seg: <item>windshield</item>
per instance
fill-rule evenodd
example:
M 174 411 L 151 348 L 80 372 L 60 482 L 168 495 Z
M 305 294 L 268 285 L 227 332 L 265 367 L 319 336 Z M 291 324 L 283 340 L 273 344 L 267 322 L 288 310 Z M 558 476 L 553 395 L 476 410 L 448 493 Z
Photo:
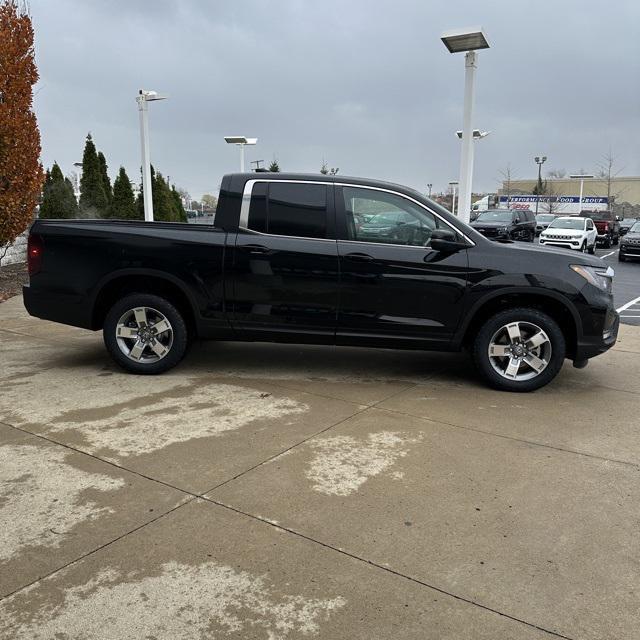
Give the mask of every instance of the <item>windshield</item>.
M 506 210 L 502 211 L 492 210 L 494 211 L 487 211 L 480 213 L 476 219 L 477 222 L 511 222 L 512 218 L 512 214 L 510 210 Z
M 640 222 L 635 222 L 630 229 L 629 233 L 640 233 Z
M 583 230 L 585 222 L 583 218 L 558 218 L 551 223 L 548 228 L 572 229 Z
M 550 222 L 554 220 L 555 216 L 551 214 L 538 214 L 535 219 L 539 222 Z

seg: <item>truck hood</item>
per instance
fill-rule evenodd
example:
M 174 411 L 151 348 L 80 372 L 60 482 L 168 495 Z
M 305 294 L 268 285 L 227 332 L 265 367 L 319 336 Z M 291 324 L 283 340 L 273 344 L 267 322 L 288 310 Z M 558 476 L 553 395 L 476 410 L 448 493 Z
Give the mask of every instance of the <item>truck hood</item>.
M 508 227 L 510 224 L 510 222 L 486 221 L 486 222 L 480 220 L 476 220 L 472 222 L 469 225 L 476 229 L 491 228 L 497 228 Z
M 568 249 L 557 248 L 548 247 L 540 245 L 531 245 L 527 243 L 514 242 L 506 244 L 495 243 L 500 249 L 508 251 L 516 251 L 526 255 L 526 257 L 536 261 L 549 259 L 551 253 L 557 261 L 558 258 L 566 258 L 566 265 L 577 264 L 588 266 L 601 267 L 608 265 L 599 258 Z M 525 259 L 525 255 L 521 256 Z

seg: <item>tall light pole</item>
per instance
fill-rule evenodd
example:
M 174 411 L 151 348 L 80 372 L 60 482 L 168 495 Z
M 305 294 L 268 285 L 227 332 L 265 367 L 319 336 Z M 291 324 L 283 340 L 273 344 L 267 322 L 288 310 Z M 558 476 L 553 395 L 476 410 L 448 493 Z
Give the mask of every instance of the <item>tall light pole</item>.
M 140 89 L 136 100 L 138 104 L 140 124 L 142 167 L 142 181 L 144 212 L 145 221 L 153 221 L 153 209 L 149 142 L 148 113 L 147 102 L 166 99 L 167 96 L 159 95 L 157 92 Z
M 432 192 L 432 183 L 428 183 L 427 185 L 428 191 L 428 196 L 430 199 Z
M 540 193 L 539 193 L 541 182 L 541 172 L 542 164 L 547 160 L 547 156 L 536 156 L 534 159 L 538 167 L 538 178 L 537 189 L 538 193 L 536 195 L 536 204 L 535 211 L 536 217 L 538 214 Z
M 442 41 L 450 53 L 466 52 L 465 57 L 465 81 L 460 174 L 460 184 L 458 204 L 458 210 L 460 219 L 468 224 L 470 217 L 473 168 L 473 137 L 472 129 L 475 74 L 477 66 L 477 57 L 476 50 L 489 48 L 489 43 L 482 29 L 478 28 L 457 30 L 448 32 L 441 36 Z
M 573 174 L 569 176 L 572 179 L 580 179 L 580 190 L 578 208 L 578 215 L 580 215 L 582 211 L 583 188 L 584 184 L 584 178 L 592 178 L 595 176 L 592 174 Z
M 80 197 L 80 187 L 81 175 L 83 164 L 82 162 L 76 162 L 72 165 L 77 168 L 76 175 L 76 198 L 79 203 Z
M 229 144 L 234 144 L 240 147 L 240 172 L 244 173 L 245 169 L 244 154 L 244 149 L 246 145 L 256 145 L 258 138 L 250 138 L 243 136 L 225 136 L 224 139 Z
M 452 181 L 448 183 L 451 186 L 452 190 L 452 214 L 455 215 L 456 213 L 456 188 L 459 184 L 458 181 Z M 459 212 L 460 204 L 460 198 L 458 198 L 458 210 Z

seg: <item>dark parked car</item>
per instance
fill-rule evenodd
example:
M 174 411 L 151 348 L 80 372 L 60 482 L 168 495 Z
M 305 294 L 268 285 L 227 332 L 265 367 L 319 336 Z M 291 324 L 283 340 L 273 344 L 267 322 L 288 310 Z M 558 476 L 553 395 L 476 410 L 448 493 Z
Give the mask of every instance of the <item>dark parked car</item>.
M 620 226 L 619 231 L 620 237 L 626 235 L 634 224 L 640 219 L 636 218 L 627 218 L 620 221 Z
M 532 211 L 528 210 L 496 209 L 481 212 L 470 225 L 477 231 L 486 237 L 493 240 L 517 240 L 533 242 L 536 235 L 536 219 Z
M 640 221 L 637 221 L 629 230 L 620 241 L 618 256 L 619 261 L 625 261 L 629 258 L 640 258 Z
M 579 215 L 590 218 L 593 220 L 598 232 L 597 241 L 606 248 L 610 248 L 612 245 L 618 245 L 620 236 L 620 223 L 611 211 L 587 211 L 583 210 Z
M 536 235 L 539 236 L 543 231 L 547 229 L 550 224 L 558 217 L 554 214 L 543 213 L 535 215 L 536 221 Z
M 30 282 L 24 289 L 24 302 L 30 315 L 92 330 L 102 329 L 107 349 L 118 364 L 133 373 L 156 374 L 175 366 L 183 357 L 191 338 L 346 345 L 449 351 L 469 350 L 480 373 L 493 387 L 528 392 L 552 381 L 567 357 L 578 367 L 615 344 L 619 319 L 612 302 L 612 270 L 599 259 L 529 245 L 493 243 L 418 192 L 395 184 L 340 176 L 256 173 L 224 176 L 214 225 L 110 220 L 37 220 L 31 228 L 28 247 Z M 371 235 L 361 220 L 372 211 L 399 214 L 410 233 Z

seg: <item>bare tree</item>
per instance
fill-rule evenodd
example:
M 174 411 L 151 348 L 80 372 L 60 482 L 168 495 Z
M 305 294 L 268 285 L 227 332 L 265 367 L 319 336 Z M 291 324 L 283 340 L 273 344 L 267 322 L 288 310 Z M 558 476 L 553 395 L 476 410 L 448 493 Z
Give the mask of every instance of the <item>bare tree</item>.
M 607 200 L 609 209 L 611 210 L 615 201 L 624 191 L 624 189 L 614 191 L 614 179 L 622 172 L 623 168 L 618 169 L 615 165 L 615 158 L 610 148 L 608 153 L 604 154 L 601 159 L 597 164 L 598 168 L 596 176 L 606 182 L 607 192 Z
M 562 179 L 566 177 L 567 173 L 565 169 L 552 169 L 547 172 L 547 177 L 551 179 Z
M 502 178 L 502 190 L 504 194 L 507 198 L 507 206 L 509 206 L 513 192 L 513 182 L 515 179 L 513 173 L 513 169 L 510 163 L 505 166 L 505 168 L 499 171 Z

